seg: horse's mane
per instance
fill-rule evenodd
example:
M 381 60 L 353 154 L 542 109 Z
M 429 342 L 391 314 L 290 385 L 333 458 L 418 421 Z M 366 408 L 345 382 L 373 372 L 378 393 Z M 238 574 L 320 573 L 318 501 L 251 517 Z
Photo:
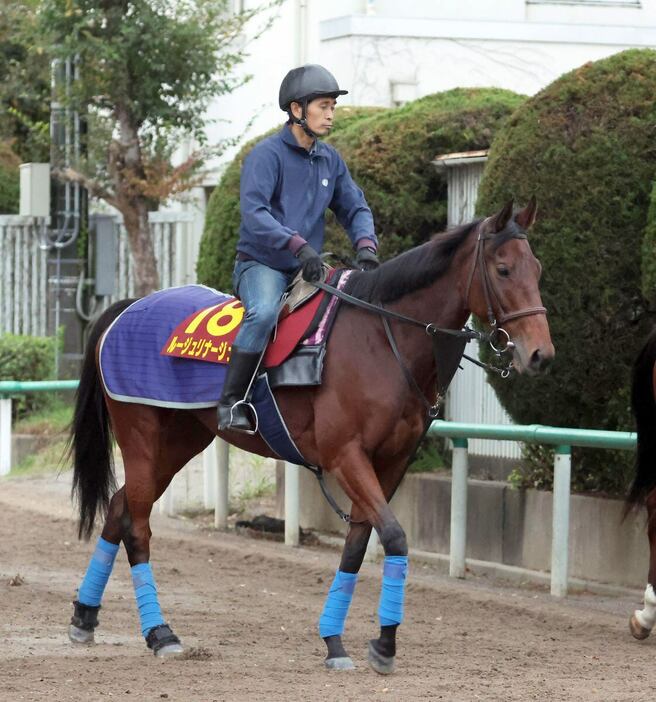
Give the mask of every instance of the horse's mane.
M 436 235 L 429 241 L 411 249 L 385 262 L 377 269 L 370 271 L 360 271 L 352 273 L 345 287 L 345 292 L 366 301 L 381 303 L 392 302 L 413 291 L 426 287 L 448 270 L 456 251 L 471 232 L 482 220 L 478 220 Z

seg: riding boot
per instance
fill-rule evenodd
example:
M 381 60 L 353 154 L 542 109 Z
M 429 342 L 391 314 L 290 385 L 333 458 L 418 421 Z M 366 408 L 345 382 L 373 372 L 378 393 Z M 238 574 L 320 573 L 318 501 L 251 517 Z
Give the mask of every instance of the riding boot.
M 219 429 L 224 430 L 229 429 L 243 431 L 250 431 L 254 429 L 248 407 L 244 402 L 249 386 L 258 366 L 262 354 L 258 352 L 251 352 L 243 351 L 233 346 L 221 396 L 219 400 L 217 415 Z

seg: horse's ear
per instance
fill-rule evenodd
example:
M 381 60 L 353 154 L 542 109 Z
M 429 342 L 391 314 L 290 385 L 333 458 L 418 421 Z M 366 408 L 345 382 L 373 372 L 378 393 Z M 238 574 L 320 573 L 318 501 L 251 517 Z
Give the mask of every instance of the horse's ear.
M 495 233 L 497 233 L 503 230 L 511 219 L 513 210 L 513 200 L 511 199 L 506 204 L 499 213 L 496 214 L 493 218 L 492 226 Z
M 533 225 L 536 219 L 537 209 L 537 205 L 535 196 L 533 196 L 526 207 L 517 213 L 515 220 L 518 225 L 524 229 L 527 230 Z

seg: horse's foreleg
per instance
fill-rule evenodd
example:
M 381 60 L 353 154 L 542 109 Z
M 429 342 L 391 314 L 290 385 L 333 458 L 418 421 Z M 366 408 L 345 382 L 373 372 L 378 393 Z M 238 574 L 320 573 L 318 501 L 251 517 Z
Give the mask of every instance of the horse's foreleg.
M 640 640 L 647 638 L 656 623 L 656 593 L 654 589 L 656 585 L 656 491 L 652 491 L 646 500 L 648 515 L 648 535 L 650 550 L 650 562 L 647 585 L 644 596 L 644 609 L 635 611 L 630 620 L 630 629 L 633 636 Z
M 352 520 L 347 535 L 340 565 L 332 584 L 319 622 L 320 635 L 326 644 L 328 651 L 325 661 L 326 668 L 346 670 L 354 668 L 353 662 L 344 647 L 342 640 L 345 622 L 353 595 L 359 570 L 363 561 L 372 527 L 368 522 L 360 522 L 360 515 L 356 507 L 351 516 Z
M 69 639 L 75 643 L 90 644 L 94 643 L 94 632 L 99 623 L 98 616 L 103 594 L 113 568 L 115 559 L 119 549 L 122 529 L 121 520 L 126 509 L 125 492 L 122 488 L 115 493 L 110 502 L 106 521 L 101 535 L 98 540 L 85 575 L 78 591 L 78 596 L 74 604 L 74 612 L 69 629 Z
M 386 497 L 370 461 L 359 446 L 353 444 L 344 448 L 339 458 L 332 466 L 332 472 L 358 511 L 376 529 L 385 553 L 383 572 L 383 583 L 378 612 L 381 629 L 379 638 L 369 641 L 369 662 L 376 672 L 387 674 L 393 671 L 396 652 L 396 629 L 403 619 L 403 613 L 408 560 L 407 555 L 408 551 L 405 533 L 389 507 Z M 363 557 L 367 542 L 362 536 L 357 542 Z

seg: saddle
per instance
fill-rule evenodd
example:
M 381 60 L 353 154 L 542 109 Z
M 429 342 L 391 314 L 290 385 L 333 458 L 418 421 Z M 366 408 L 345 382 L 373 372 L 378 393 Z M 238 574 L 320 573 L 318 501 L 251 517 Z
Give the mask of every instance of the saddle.
M 187 316 L 174 327 L 161 351 L 161 355 L 223 364 L 229 363 L 231 349 L 241 325 L 245 312 L 242 302 L 234 297 L 226 297 L 217 304 L 202 308 Z M 274 368 L 281 365 L 292 353 L 301 341 L 309 337 L 319 325 L 332 297 L 303 280 L 299 272 L 283 297 L 277 326 L 265 353 L 262 364 L 264 368 Z M 324 264 L 324 280 L 331 282 L 336 276 L 336 271 Z

